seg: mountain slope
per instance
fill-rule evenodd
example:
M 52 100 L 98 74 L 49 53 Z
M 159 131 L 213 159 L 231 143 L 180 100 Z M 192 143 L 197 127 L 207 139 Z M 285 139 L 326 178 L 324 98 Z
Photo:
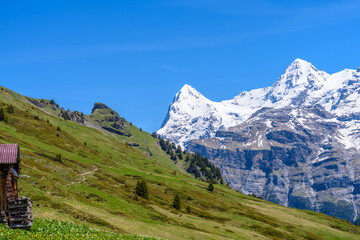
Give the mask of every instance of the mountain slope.
M 0 143 L 18 142 L 20 146 L 22 169 L 22 174 L 30 176 L 19 179 L 20 195 L 30 196 L 34 201 L 34 213 L 36 218 L 41 218 L 68 221 L 104 230 L 130 234 L 142 234 L 171 239 L 275 239 L 279 238 L 292 239 L 358 239 L 359 228 L 351 224 L 317 213 L 288 208 L 241 194 L 225 186 L 215 184 L 214 193 L 207 190 L 208 183 L 200 181 L 184 171 L 183 165 L 185 161 L 174 162 L 160 147 L 157 139 L 135 127 L 104 106 L 95 107 L 92 116 L 66 111 L 71 120 L 64 120 L 65 111 L 50 101 L 24 97 L 5 88 L 0 89 L 0 106 L 6 110 L 10 103 L 14 106 L 14 113 L 5 112 L 8 122 L 0 121 Z M 134 194 L 135 185 L 140 178 L 146 179 L 150 195 L 149 201 Z M 115 124 L 109 118 L 115 120 L 121 126 L 114 129 L 128 133 L 124 135 L 106 131 L 101 127 Z M 183 205 L 180 211 L 173 209 L 171 204 L 176 194 L 180 195 Z M 132 142 L 140 145 L 128 146 Z M 190 211 L 185 210 L 189 205 Z
M 185 114 L 180 114 L 175 118 L 184 120 L 178 125 L 170 118 L 158 132 L 167 138 L 186 146 L 188 150 L 202 154 L 221 167 L 224 178 L 231 186 L 247 194 L 252 193 L 279 204 L 322 212 L 354 222 L 359 220 L 359 209 L 360 203 L 358 177 L 360 148 L 360 70 L 347 69 L 331 75 L 316 69 L 312 64 L 297 58 L 286 70 L 272 87 L 242 93 L 231 100 L 216 103 L 208 101 L 213 108 L 208 107 L 203 115 L 196 116 L 208 124 L 196 125 L 191 117 L 184 118 Z M 184 98 L 181 104 L 176 101 L 171 105 L 183 106 L 187 104 L 189 109 L 195 104 Z M 217 116 L 216 128 L 206 120 L 212 115 Z M 233 121 L 223 121 L 224 117 L 234 116 Z M 220 105 L 224 108 L 221 112 L 215 107 Z M 168 116 L 174 116 L 171 106 Z M 171 132 L 175 132 L 179 135 L 175 139 Z M 178 113 L 184 112 L 184 108 L 178 108 Z M 186 131 L 178 132 L 179 126 Z
M 191 141 L 188 147 L 190 151 L 197 152 L 213 160 L 222 170 L 223 176 L 230 185 L 246 194 L 255 194 L 273 202 L 286 206 L 294 207 L 322 212 L 329 215 L 355 222 L 360 220 L 359 215 L 360 197 L 359 192 L 360 152 L 353 148 L 345 151 L 344 136 L 339 129 L 343 128 L 334 116 L 328 113 L 320 106 L 316 105 L 315 107 L 296 108 L 292 107 L 276 108 L 264 108 L 258 111 L 242 124 L 223 131 L 217 131 L 214 138 Z

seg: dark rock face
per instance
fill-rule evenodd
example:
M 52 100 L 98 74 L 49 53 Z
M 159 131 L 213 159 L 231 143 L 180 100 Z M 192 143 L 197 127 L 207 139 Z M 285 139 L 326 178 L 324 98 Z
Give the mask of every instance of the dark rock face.
M 106 126 L 102 126 L 103 129 L 116 134 L 129 137 L 131 136 L 131 134 L 127 132 L 117 130 L 113 128 Z
M 93 109 L 92 108 L 92 112 L 93 114 L 95 110 L 98 109 L 109 109 L 109 107 L 102 103 L 98 102 L 99 103 L 95 103 Z
M 251 118 L 239 125 L 223 131 L 218 131 L 215 138 L 194 140 L 189 143 L 188 150 L 207 157 L 220 167 L 225 180 L 234 188 L 246 194 L 255 194 L 275 203 L 291 207 L 320 211 L 331 216 L 347 219 L 351 221 L 360 220 L 358 213 L 360 209 L 360 152 L 354 148 L 346 148 L 341 131 L 342 127 L 338 120 L 319 106 L 300 108 L 289 107 L 274 109 L 268 108 L 260 110 L 253 114 Z
M 129 146 L 135 147 L 140 146 L 138 143 L 130 142 L 126 144 Z
M 86 120 L 86 119 L 83 113 L 76 111 L 73 112 L 69 111 L 68 110 L 68 114 L 71 120 L 72 121 L 73 121 L 80 124 L 84 124 Z

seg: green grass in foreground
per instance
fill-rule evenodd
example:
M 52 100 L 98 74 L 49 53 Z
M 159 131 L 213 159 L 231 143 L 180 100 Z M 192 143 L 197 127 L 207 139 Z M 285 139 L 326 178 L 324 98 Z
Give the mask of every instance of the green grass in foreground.
M 17 229 L 11 229 L 0 224 L 0 239 L 17 240 L 45 239 L 49 240 L 56 239 L 58 240 L 63 239 L 75 240 L 80 239 L 97 240 L 110 239 L 119 240 L 117 239 L 126 240 L 155 240 L 159 238 L 145 236 L 133 235 L 124 235 L 95 230 L 88 227 L 59 221 L 51 220 L 36 219 L 33 226 L 30 231 L 23 230 Z

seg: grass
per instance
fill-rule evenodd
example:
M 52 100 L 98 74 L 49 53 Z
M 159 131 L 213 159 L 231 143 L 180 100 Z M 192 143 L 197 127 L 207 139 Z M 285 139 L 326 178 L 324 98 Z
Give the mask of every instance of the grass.
M 165 239 L 358 239 L 360 229 L 352 224 L 332 218 L 322 214 L 285 207 L 244 195 L 223 185 L 215 184 L 214 192 L 207 191 L 208 183 L 197 180 L 182 168 L 187 163 L 180 161 L 176 164 L 161 150 L 156 140 L 149 134 L 126 122 L 124 131 L 131 134 L 130 137 L 103 132 L 94 118 L 84 115 L 86 119 L 98 129 L 92 128 L 70 121 L 66 121 L 58 117 L 59 109 L 54 110 L 47 105 L 40 109 L 28 101 L 25 97 L 4 88 L 0 92 L 0 107 L 5 108 L 6 104 L 12 104 L 15 108 L 14 113 L 7 113 L 8 123 L 0 122 L 0 143 L 18 142 L 20 145 L 22 170 L 21 175 L 26 175 L 31 178 L 20 178 L 19 183 L 20 196 L 30 196 L 33 200 L 33 209 L 36 220 L 33 229 L 29 232 L 10 230 L 4 228 L 8 238 L 23 234 L 30 234 L 27 239 L 43 233 L 38 229 L 44 229 L 55 236 L 67 230 L 60 230 L 62 226 L 84 229 L 89 233 L 93 231 L 111 236 L 124 237 L 133 234 L 152 236 Z M 137 181 L 142 178 L 146 179 L 149 192 L 149 201 L 136 196 L 134 192 Z M 183 207 L 178 211 L 172 208 L 171 204 L 176 194 L 180 195 Z M 127 142 L 136 142 L 140 146 L 134 147 L 127 146 Z M 61 162 L 56 158 L 56 154 L 61 154 Z M 189 205 L 192 213 L 185 211 Z M 38 116 L 39 120 L 33 117 Z
M 104 231 L 100 231 L 92 229 L 88 227 L 65 222 L 51 220 L 37 219 L 33 222 L 33 226 L 30 231 L 23 230 L 17 229 L 10 229 L 0 224 L 0 239 L 17 240 L 26 240 L 37 239 L 56 240 L 60 239 L 75 240 L 79 239 L 96 240 L 110 239 L 119 240 L 154 240 L 159 239 L 154 237 L 135 235 L 124 235 L 112 233 Z

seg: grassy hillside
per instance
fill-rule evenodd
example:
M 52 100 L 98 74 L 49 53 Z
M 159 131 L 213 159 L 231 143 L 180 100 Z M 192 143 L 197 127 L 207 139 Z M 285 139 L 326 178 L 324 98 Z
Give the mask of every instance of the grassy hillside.
M 20 143 L 22 170 L 21 175 L 30 176 L 19 179 L 20 196 L 30 196 L 33 200 L 34 217 L 38 219 L 59 220 L 89 227 L 102 231 L 124 234 L 136 234 L 152 236 L 167 239 L 359 239 L 360 228 L 348 223 L 317 213 L 284 207 L 255 198 L 243 195 L 225 186 L 216 184 L 213 192 L 207 191 L 208 183 L 196 179 L 183 169 L 184 161 L 179 161 L 175 164 L 159 146 L 158 141 L 149 134 L 124 121 L 120 130 L 131 134 L 123 135 L 111 133 L 99 128 L 98 121 L 103 115 L 84 116 L 86 125 L 98 128 L 91 128 L 57 116 L 62 112 L 56 107 L 50 107 L 49 103 L 38 107 L 28 99 L 5 88 L 0 89 L 0 105 L 5 111 L 8 122 L 0 121 L 0 143 L 9 143 L 16 142 Z M 150 195 L 149 200 L 136 196 L 134 190 L 138 179 L 146 179 Z M 182 208 L 178 211 L 170 206 L 176 194 L 181 196 Z M 6 111 L 8 104 L 12 104 L 15 108 L 13 114 Z M 130 142 L 140 144 L 135 147 L 127 146 Z
M 4 226 L 5 225 L 0 225 L 0 239 L 15 240 L 38 240 L 45 239 L 49 240 L 68 239 L 75 240 L 79 239 L 94 240 L 101 240 L 105 239 L 120 240 L 155 240 L 160 238 L 154 238 L 154 237 L 134 235 L 125 235 L 113 233 L 106 231 L 101 231 L 95 230 L 85 226 L 78 225 L 71 223 L 64 222 L 53 220 L 44 220 L 36 219 L 30 231 L 19 230 L 19 229 L 14 230 Z

